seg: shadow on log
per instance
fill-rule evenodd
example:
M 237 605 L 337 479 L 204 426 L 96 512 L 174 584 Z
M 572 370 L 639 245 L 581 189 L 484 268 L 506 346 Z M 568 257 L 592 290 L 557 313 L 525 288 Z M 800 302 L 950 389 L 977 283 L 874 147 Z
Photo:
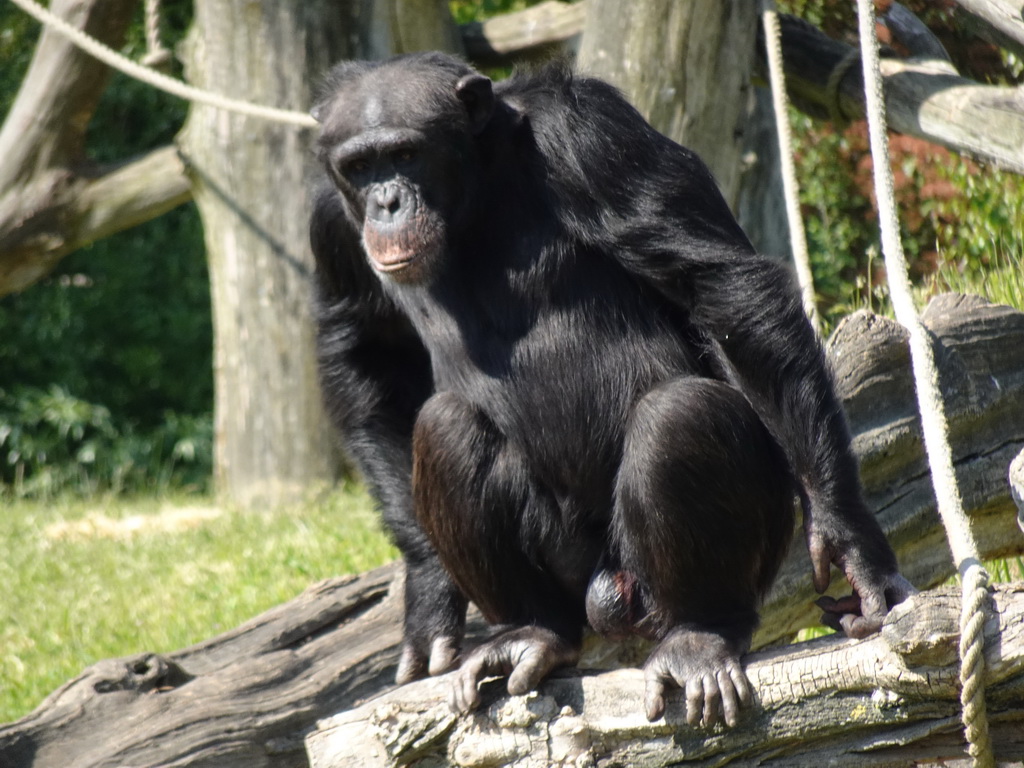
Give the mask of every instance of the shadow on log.
M 0 765 L 4 768 L 90 768 L 98 766 L 192 766 L 261 768 L 308 765 L 302 741 L 317 722 L 391 687 L 400 636 L 400 571 L 394 564 L 362 576 L 327 581 L 237 629 L 196 646 L 162 656 L 146 654 L 98 663 L 53 693 L 28 717 L 0 728 Z M 664 724 L 647 725 L 638 708 L 640 675 L 634 670 L 553 679 L 538 696 L 508 707 L 544 710 L 524 732 L 543 720 L 547 733 L 564 731 L 555 743 L 577 744 L 573 716 L 561 715 L 563 705 L 587 716 L 580 729 L 597 755 L 633 755 L 623 763 L 657 765 L 682 759 L 719 763 L 732 754 L 739 762 L 777 759 L 790 764 L 830 759 L 883 741 L 889 746 L 845 764 L 905 764 L 918 754 L 962 755 L 955 695 L 945 696 L 955 661 L 915 663 L 895 678 L 875 662 L 887 647 L 885 637 L 854 644 L 833 639 L 751 655 L 748 666 L 764 705 L 733 733 L 686 731 Z M 1024 552 L 1007 474 L 1011 461 L 1024 450 L 1024 313 L 971 297 L 938 296 L 923 317 L 934 336 L 952 430 L 954 456 L 965 502 L 984 557 L 1000 557 Z M 846 320 L 827 345 L 852 426 L 867 492 L 908 576 L 924 588 L 951 576 L 952 567 L 935 507 L 922 449 L 905 335 L 894 322 L 860 311 Z M 1024 732 L 1020 659 L 1024 643 L 1019 590 L 997 591 L 987 653 L 992 653 L 989 698 L 997 747 L 1006 760 L 1022 758 L 1020 743 L 1003 734 Z M 816 619 L 806 551 L 799 536 L 763 611 L 760 645 L 783 640 Z M 430 733 L 432 754 L 467 729 L 480 728 L 481 750 L 502 742 L 485 716 L 441 725 L 415 719 L 404 737 L 405 719 L 396 720 L 395 739 L 416 742 L 415 733 Z M 439 681 L 427 681 L 388 694 L 399 712 L 435 712 L 416 703 L 432 701 Z M 928 595 L 920 606 L 955 604 L 950 596 Z M 915 605 L 908 618 L 931 636 Z M 609 691 L 607 712 L 595 709 L 600 691 Z M 996 633 L 994 623 L 1012 615 L 1016 624 Z M 463 765 L 494 765 L 484 753 Z M 592 663 L 612 667 L 621 654 Z M 379 734 L 386 724 L 360 727 Z M 383 704 L 377 700 L 365 713 L 377 712 Z M 585 749 L 575 765 L 588 765 Z M 836 592 L 849 590 L 837 577 Z M 372 765 L 367 751 L 359 765 Z

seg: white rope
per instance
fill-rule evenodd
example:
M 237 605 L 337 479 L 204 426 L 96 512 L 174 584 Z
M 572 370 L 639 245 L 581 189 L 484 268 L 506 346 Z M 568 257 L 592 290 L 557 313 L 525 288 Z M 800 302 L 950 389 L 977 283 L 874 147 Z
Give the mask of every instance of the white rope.
M 979 561 L 978 550 L 963 507 L 954 471 L 947 424 L 931 340 L 918 315 L 912 298 L 907 265 L 900 238 L 888 144 L 878 46 L 872 0 L 857 0 L 868 122 L 884 257 L 891 294 L 897 320 L 909 331 L 911 357 L 926 450 L 940 515 L 946 530 L 954 561 L 962 578 L 961 642 L 961 694 L 962 716 L 970 754 L 977 768 L 989 768 L 995 765 L 987 724 L 984 694 L 983 624 L 989 576 Z
M 262 106 L 222 96 L 194 87 L 130 60 L 99 41 L 74 27 L 33 0 L 11 0 L 14 4 L 46 26 L 67 37 L 72 43 L 99 60 L 125 74 L 182 99 L 245 115 L 303 127 L 316 127 L 316 122 L 308 113 Z
M 780 154 L 783 185 L 791 247 L 805 312 L 816 330 L 819 322 L 815 299 L 814 285 L 807 244 L 800 208 L 799 192 L 794 159 L 792 135 L 788 117 L 788 101 L 784 77 L 781 30 L 774 0 L 762 0 L 762 17 L 769 68 L 769 75 Z
M 159 6 L 160 0 L 145 0 L 145 31 L 147 46 L 147 52 L 143 60 L 143 64 L 149 67 L 160 67 L 167 64 L 171 59 L 171 52 L 163 46 L 159 33 L 160 27 L 160 11 Z

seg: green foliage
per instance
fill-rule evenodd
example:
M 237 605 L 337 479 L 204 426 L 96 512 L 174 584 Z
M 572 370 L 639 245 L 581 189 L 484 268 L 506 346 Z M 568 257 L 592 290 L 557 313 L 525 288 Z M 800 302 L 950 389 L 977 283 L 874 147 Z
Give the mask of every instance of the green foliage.
M 34 44 L 39 32 L 39 25 L 26 14 L 11 3 L 3 2 L 0 6 L 0 62 L 4 62 L 0 69 L 0 114 L 6 114 L 14 100 L 21 82 L 22 77 L 30 61 Z
M 809 117 L 791 110 L 790 116 L 797 145 L 796 158 L 804 223 L 817 294 L 826 311 L 849 293 L 849 288 L 865 265 L 868 252 L 877 235 L 863 224 L 872 216 L 870 200 L 856 186 L 848 164 L 842 162 L 852 151 L 848 140 L 844 135 L 820 129 Z
M 202 489 L 206 485 L 211 461 L 212 423 L 208 415 L 193 416 L 167 411 L 163 423 L 142 433 L 129 424 L 115 425 L 107 408 L 74 397 L 55 383 L 47 389 L 18 387 L 10 392 L 0 389 L 0 480 L 15 497 L 34 496 L 47 498 L 70 486 L 85 494 L 107 489 L 117 492 L 129 488 L 161 492 L 170 487 Z
M 924 296 L 945 292 L 952 292 L 980 295 L 992 302 L 1008 305 L 1024 312 L 1024 230 L 1019 230 L 1018 238 L 1006 247 L 998 248 L 985 269 L 977 270 L 962 270 L 953 266 L 939 271 L 921 291 Z
M 190 206 L 82 250 L 66 258 L 53 275 L 24 293 L 0 299 L 0 430 L 7 430 L 7 441 L 0 441 L 0 481 L 17 494 L 51 494 L 72 486 L 88 494 L 100 489 L 149 488 L 178 483 L 202 488 L 208 480 L 211 464 L 212 352 L 208 281 L 198 220 Z
M 5 592 L 0 633 L 0 722 L 18 719 L 40 703 L 47 694 L 97 660 L 148 651 L 165 652 L 179 649 L 237 626 L 257 614 L 291 598 L 319 579 L 368 570 L 397 556 L 381 531 L 369 498 L 359 489 L 344 487 L 315 503 L 261 514 L 221 509 L 202 496 L 160 498 L 100 497 L 87 502 L 63 496 L 48 503 L 15 501 L 0 516 L 0 582 Z
M 1006 260 L 1019 259 L 1019 243 L 1024 212 L 1024 178 L 990 167 L 979 168 L 974 162 L 923 141 L 895 135 L 890 139 L 902 241 L 914 281 L 926 285 L 936 273 L 960 274 L 965 283 L 979 285 Z M 874 197 L 872 163 L 863 122 L 838 132 L 794 111 L 791 115 L 797 147 L 796 156 L 804 222 L 819 301 L 827 326 L 858 307 L 874 308 L 887 300 Z
M 449 8 L 456 23 L 462 24 L 474 21 L 483 21 L 494 16 L 504 13 L 521 10 L 537 4 L 543 0 L 449 0 Z

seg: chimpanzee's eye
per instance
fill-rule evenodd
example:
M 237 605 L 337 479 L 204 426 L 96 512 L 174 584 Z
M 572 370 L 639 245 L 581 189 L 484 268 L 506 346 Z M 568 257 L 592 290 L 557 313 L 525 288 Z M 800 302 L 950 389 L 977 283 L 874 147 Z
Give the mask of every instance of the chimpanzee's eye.
M 408 163 L 415 159 L 416 155 L 415 150 L 408 148 L 399 149 L 395 154 L 395 162 L 403 164 Z
M 369 161 L 362 159 L 354 159 L 348 163 L 346 169 L 349 173 L 360 174 L 367 172 L 370 167 Z

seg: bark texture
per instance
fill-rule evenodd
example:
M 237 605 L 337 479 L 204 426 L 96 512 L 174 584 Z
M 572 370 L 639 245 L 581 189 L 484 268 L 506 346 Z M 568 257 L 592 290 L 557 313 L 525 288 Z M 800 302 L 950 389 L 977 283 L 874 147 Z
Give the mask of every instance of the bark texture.
M 314 132 L 194 104 L 179 140 L 202 221 L 211 281 L 215 342 L 215 476 L 217 489 L 238 504 L 276 503 L 331 480 L 337 472 L 337 455 L 318 393 L 309 294 L 312 261 L 305 218 L 308 164 Z M 311 90 L 317 78 L 345 48 L 344 15 L 327 13 L 334 4 L 325 1 L 296 4 L 283 0 L 255 5 L 244 0 L 201 0 L 195 3 L 195 21 L 184 51 L 188 79 L 193 85 L 232 97 L 299 110 L 311 107 Z
M 328 581 L 237 629 L 194 647 L 162 656 L 150 654 L 101 662 L 56 691 L 32 714 L 0 729 L 0 764 L 7 768 L 91 768 L 99 766 L 183 766 L 263 768 L 306 765 L 301 740 L 316 723 L 392 685 L 401 628 L 400 569 L 392 565 L 357 578 Z M 908 763 L 897 745 L 914 744 L 906 755 L 919 756 L 925 743 L 938 754 L 956 754 L 960 748 L 953 701 L 947 696 L 950 661 L 908 661 L 910 671 L 893 676 L 873 639 L 867 651 L 851 651 L 849 642 L 775 650 L 750 660 L 764 708 L 730 734 L 696 734 L 663 723 L 648 727 L 640 716 L 638 672 L 630 671 L 597 676 L 579 675 L 549 685 L 569 686 L 566 702 L 605 695 L 610 710 L 591 709 L 574 742 L 576 721 L 547 702 L 557 688 L 544 687 L 543 696 L 514 706 L 543 713 L 519 729 L 561 721 L 569 744 L 585 745 L 569 765 L 587 765 L 586 751 L 604 742 L 621 755 L 633 733 L 637 764 L 660 765 L 651 751 L 678 761 L 680 752 L 719 765 L 725 755 L 768 764 L 778 749 L 778 764 L 808 764 L 842 755 L 841 765 L 857 765 L 847 753 L 865 745 L 897 766 Z M 970 297 L 945 296 L 934 300 L 924 318 L 934 335 L 953 428 L 954 453 L 968 511 L 985 558 L 1024 553 L 1024 542 L 1006 475 L 1011 462 L 1024 448 L 1024 314 Z M 862 460 L 868 494 L 907 574 L 924 587 L 953 573 L 923 461 L 905 338 L 893 322 L 859 312 L 839 329 L 829 345 Z M 508 743 L 536 744 L 536 736 L 496 734 L 492 709 L 460 726 L 434 715 L 437 691 L 427 683 L 402 688 L 391 701 L 402 713 L 394 716 L 393 741 L 407 740 L 397 753 L 409 758 L 414 742 L 434 750 L 458 728 L 478 728 L 483 758 L 464 758 L 464 765 L 497 765 L 485 755 L 507 755 Z M 805 546 L 797 536 L 778 587 L 762 612 L 761 643 L 786 638 L 816 618 Z M 989 700 L 999 749 L 1019 749 L 1024 685 L 1018 671 L 990 679 Z M 1005 627 L 988 644 L 992 669 L 1001 670 L 1022 654 L 1019 586 L 995 601 Z M 635 644 L 615 645 L 590 638 L 585 665 L 603 669 L 642 662 L 645 649 Z M 913 646 L 948 648 L 948 633 L 924 621 Z M 395 746 L 390 742 L 360 753 L 370 766 Z M 1024 459 L 1020 457 L 1012 470 L 1018 493 L 1024 493 Z M 931 597 L 898 615 L 915 623 Z M 378 734 L 389 715 L 362 726 Z M 478 619 L 471 626 L 471 639 L 484 631 Z M 1003 739 L 1015 727 L 1018 743 Z M 849 590 L 838 578 L 836 592 Z
M 757 4 L 741 0 L 694 0 L 685 3 L 674 0 L 637 0 L 627 3 L 616 0 L 589 0 L 578 58 L 580 71 L 603 78 L 617 86 L 658 131 L 697 152 L 712 170 L 725 197 L 733 206 L 738 192 L 740 160 L 757 25 Z

